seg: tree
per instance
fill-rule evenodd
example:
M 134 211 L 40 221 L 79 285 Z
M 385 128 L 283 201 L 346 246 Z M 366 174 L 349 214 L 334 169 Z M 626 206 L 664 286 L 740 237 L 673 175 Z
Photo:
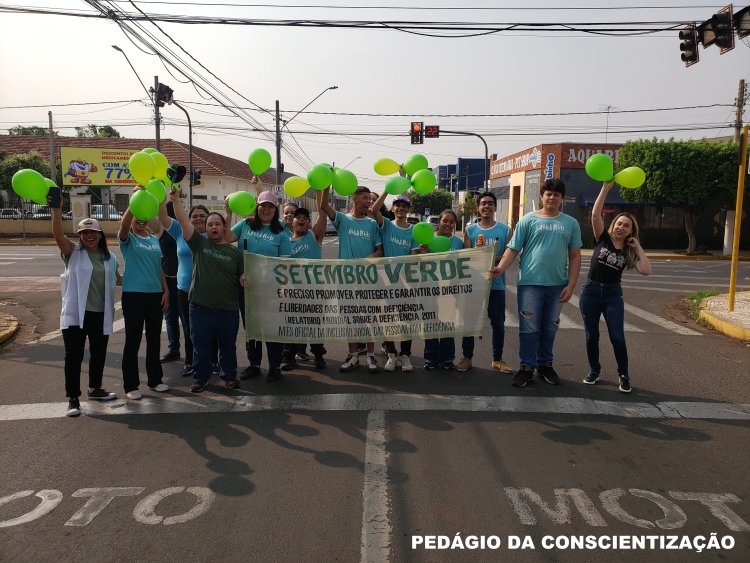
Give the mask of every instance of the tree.
M 33 169 L 39 172 L 45 177 L 49 177 L 50 171 L 49 164 L 39 152 L 31 151 L 27 153 L 11 155 L 7 156 L 0 161 L 0 190 L 12 190 L 12 178 L 15 173 L 22 169 Z
M 462 208 L 462 216 L 469 216 L 477 212 L 478 208 L 476 199 L 471 193 L 467 193 Z
M 637 166 L 643 169 L 646 175 L 646 182 L 639 188 L 620 188 L 620 194 L 625 200 L 644 203 L 650 201 L 679 208 L 683 211 L 688 241 L 687 254 L 695 253 L 697 245 L 694 229 L 696 221 L 708 203 L 713 200 L 732 200 L 737 180 L 737 160 L 738 148 L 736 144 L 711 142 L 704 140 L 694 141 L 652 140 L 626 141 L 619 153 L 618 167 L 622 169 L 631 166 Z
M 429 209 L 431 215 L 437 215 L 444 210 L 451 208 L 453 198 L 450 192 L 441 189 L 437 189 L 427 194 L 420 194 L 410 190 L 408 194 L 410 201 L 410 211 L 422 215 L 425 213 L 425 209 Z
M 28 135 L 43 136 L 47 136 L 49 132 L 47 128 L 42 127 L 38 126 L 26 126 L 18 125 L 8 129 L 8 134 L 14 136 Z M 59 136 L 59 133 L 57 131 L 53 131 L 53 136 Z
M 120 138 L 120 133 L 115 129 L 109 125 L 99 126 L 90 123 L 89 125 L 81 127 L 75 127 L 76 133 L 78 137 L 99 138 Z

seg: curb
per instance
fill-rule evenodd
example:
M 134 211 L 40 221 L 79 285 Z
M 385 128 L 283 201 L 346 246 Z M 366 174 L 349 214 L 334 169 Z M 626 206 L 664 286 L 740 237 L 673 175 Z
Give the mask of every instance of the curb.
M 728 322 L 720 319 L 704 308 L 706 303 L 706 298 L 701 302 L 700 309 L 699 318 L 705 321 L 718 331 L 728 336 L 745 341 L 750 341 L 750 329 L 743 328 Z
M 3 343 L 15 335 L 19 328 L 19 321 L 11 315 L 4 313 L 0 313 L 0 343 Z

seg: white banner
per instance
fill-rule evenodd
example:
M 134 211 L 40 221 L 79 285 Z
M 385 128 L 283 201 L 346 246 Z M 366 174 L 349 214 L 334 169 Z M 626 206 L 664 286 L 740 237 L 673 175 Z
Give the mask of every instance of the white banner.
M 400 257 L 352 260 L 308 260 L 268 257 L 245 253 L 245 272 L 248 281 L 245 290 L 247 339 L 289 343 L 370 342 L 481 335 L 486 318 L 490 286 L 489 273 L 493 258 L 494 246 L 487 246 L 452 252 Z

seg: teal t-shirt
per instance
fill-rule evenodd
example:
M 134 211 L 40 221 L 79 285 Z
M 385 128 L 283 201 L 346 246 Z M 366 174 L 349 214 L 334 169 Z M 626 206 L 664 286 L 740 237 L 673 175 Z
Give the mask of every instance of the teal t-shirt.
M 122 286 L 122 291 L 150 293 L 162 293 L 161 274 L 161 247 L 157 238 L 151 234 L 144 238 L 129 231 L 127 241 L 119 241 L 119 245 L 124 261 L 124 268 Z
M 290 257 L 294 258 L 317 259 L 321 259 L 322 255 L 322 246 L 318 243 L 314 234 L 310 229 L 305 236 L 297 240 L 290 238 L 291 250 Z
M 508 245 L 511 249 L 521 252 L 519 262 L 518 285 L 536 285 L 545 286 L 568 285 L 568 251 L 572 248 L 578 248 L 582 246 L 580 226 L 576 219 L 563 213 L 551 218 L 540 216 L 536 213 L 528 213 L 521 218 Z
M 482 234 L 486 245 L 492 245 L 496 246 L 495 255 L 501 257 L 505 250 L 505 246 L 510 230 L 508 226 L 502 223 L 496 222 L 494 226 L 487 229 L 480 227 L 479 223 L 472 224 L 466 227 L 465 231 L 471 242 L 471 246 L 475 248 L 479 233 Z M 501 276 L 493 278 L 491 288 L 493 290 L 506 290 L 506 277 L 504 272 Z
M 384 252 L 384 256 L 388 257 L 403 256 L 409 255 L 414 245 L 412 234 L 413 225 L 409 224 L 406 228 L 402 228 L 388 218 L 383 218 L 383 224 L 380 228 Z
M 255 231 L 251 229 L 247 221 L 243 220 L 232 227 L 232 232 L 237 236 L 237 245 L 240 250 L 269 257 L 278 257 L 289 256 L 291 252 L 290 237 L 289 231 L 285 229 L 278 233 L 273 233 L 268 225 L 264 225 L 259 229 Z
M 355 218 L 350 215 L 339 212 L 337 212 L 333 223 L 335 228 L 337 229 L 339 241 L 339 248 L 338 259 L 349 259 L 364 258 L 375 252 L 376 246 L 380 243 L 378 223 L 373 219 L 368 217 L 360 219 Z

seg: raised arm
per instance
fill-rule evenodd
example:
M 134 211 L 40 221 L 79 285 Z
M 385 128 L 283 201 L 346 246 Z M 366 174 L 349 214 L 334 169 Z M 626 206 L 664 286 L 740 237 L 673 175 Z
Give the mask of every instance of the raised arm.
M 388 194 L 384 189 L 382 194 L 378 197 L 374 204 L 373 203 L 371 207 L 373 219 L 374 218 L 378 224 L 378 226 L 382 227 L 384 222 L 384 218 L 381 212 L 381 209 Z
M 62 254 L 66 256 L 70 255 L 73 249 L 73 242 L 65 236 L 62 220 L 62 212 L 60 207 L 55 208 L 51 208 L 52 216 L 52 234 Z M 48 197 L 48 206 L 51 198 Z M 105 236 L 103 232 L 101 236 Z
M 327 188 L 321 191 L 322 196 L 319 205 L 319 210 L 323 212 L 329 218 L 333 221 L 335 220 L 336 212 L 334 208 L 330 205 L 329 198 L 329 192 L 330 188 Z
M 610 189 L 614 186 L 614 181 L 609 181 L 603 183 L 599 194 L 592 209 L 591 219 L 593 232 L 597 241 L 604 230 L 604 222 L 602 216 L 602 212 L 604 204 Z
M 320 205 L 322 198 L 323 197 L 321 192 L 316 191 L 316 197 L 318 210 L 316 222 L 312 228 L 313 233 L 318 243 L 321 244 L 325 237 L 326 226 L 327 220 L 327 215 L 320 210 L 321 206 Z
M 169 193 L 169 197 L 172 202 L 176 220 L 177 220 L 182 228 L 183 234 L 183 238 L 187 241 L 194 235 L 194 227 L 190 221 L 184 206 L 179 196 L 179 191 L 176 190 Z
M 168 214 L 166 205 L 168 200 L 168 196 L 159 204 L 158 219 L 159 223 L 163 229 L 167 229 L 171 226 L 171 222 L 172 218 Z M 149 227 L 151 227 L 151 223 L 149 223 Z
M 233 219 L 233 213 L 229 205 L 229 197 L 227 196 L 224 201 L 225 207 L 225 238 L 226 242 L 231 244 L 238 240 L 236 235 L 233 232 L 231 228 Z M 253 178 L 257 180 L 256 176 Z
M 647 276 L 652 273 L 652 266 L 649 259 L 642 248 L 638 239 L 632 237 L 626 240 L 627 245 L 635 249 L 638 258 L 635 264 L 635 268 L 641 275 Z
M 118 233 L 118 239 L 123 242 L 127 241 L 129 233 L 132 223 L 134 217 L 128 207 L 123 215 Z

